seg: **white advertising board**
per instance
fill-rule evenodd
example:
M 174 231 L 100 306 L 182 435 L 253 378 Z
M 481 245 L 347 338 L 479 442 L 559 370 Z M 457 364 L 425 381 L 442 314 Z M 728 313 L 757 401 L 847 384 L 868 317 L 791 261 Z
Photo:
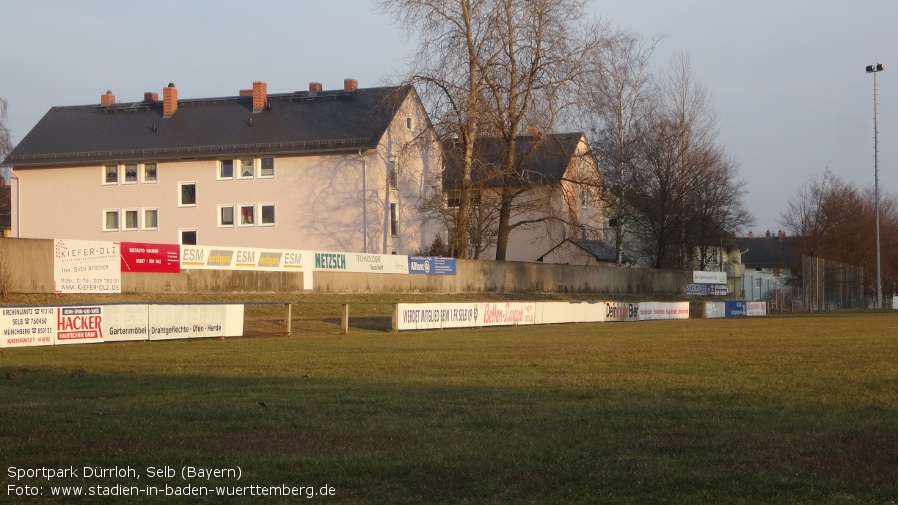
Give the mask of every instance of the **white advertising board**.
M 767 306 L 766 302 L 746 302 L 746 316 L 767 316 Z
M 603 322 L 605 319 L 605 302 L 587 302 L 573 301 L 571 302 L 536 302 L 535 310 L 536 314 L 534 320 L 535 324 L 549 324 L 573 322 Z
M 313 289 L 313 278 L 311 265 L 312 255 L 311 251 L 297 250 L 285 250 L 254 248 L 214 246 L 181 245 L 180 253 L 181 269 L 247 270 L 272 271 L 303 272 L 303 287 L 308 290 Z
M 654 320 L 664 320 L 689 319 L 689 302 L 639 302 L 639 321 Z
M 169 305 L 149 305 L 149 325 L 148 332 L 150 340 L 158 340 L 209 337 L 224 337 L 243 336 L 243 326 L 244 306 L 240 304 L 173 304 Z
M 54 239 L 54 293 L 121 293 L 121 260 L 119 244 L 112 242 Z
M 705 318 L 722 318 L 726 317 L 726 302 L 705 302 Z
M 2 340 L 0 340 L 0 347 L 21 347 L 30 346 L 53 345 L 54 341 L 55 309 L 51 307 L 31 306 L 17 306 L 0 308 L 0 329 L 2 329 Z
M 612 322 L 634 322 L 639 320 L 639 303 L 610 302 L 606 302 L 605 321 Z
M 241 336 L 243 332 L 244 305 L 240 304 L 153 305 L 147 304 L 114 304 L 110 305 L 46 306 L 21 306 L 0 308 L 0 347 L 16 347 L 46 345 L 61 345 L 123 341 L 228 336 Z
M 504 302 L 500 303 L 449 303 L 397 304 L 398 316 L 396 324 L 396 330 L 456 328 L 509 325 L 535 324 L 536 302 Z
M 392 255 L 334 252 L 312 252 L 313 268 L 318 271 L 338 271 L 358 273 L 382 273 L 409 274 L 409 257 L 405 255 Z
M 700 284 L 727 284 L 727 279 L 726 272 L 710 271 L 693 271 L 693 283 Z

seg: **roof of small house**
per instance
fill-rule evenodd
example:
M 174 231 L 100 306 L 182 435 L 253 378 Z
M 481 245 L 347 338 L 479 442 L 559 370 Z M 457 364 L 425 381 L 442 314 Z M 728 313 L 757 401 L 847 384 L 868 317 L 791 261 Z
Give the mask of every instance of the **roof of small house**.
M 537 259 L 537 261 L 543 261 L 543 258 L 558 248 L 569 242 L 589 254 L 593 256 L 596 260 L 604 262 L 617 262 L 616 250 L 614 246 L 603 241 L 599 240 L 592 240 L 568 238 L 561 242 Z M 628 263 L 629 259 L 624 257 L 622 262 Z
M 515 139 L 516 156 L 520 164 L 516 167 L 512 180 L 513 185 L 556 182 L 562 180 L 573 158 L 579 155 L 578 149 L 584 136 L 582 132 L 536 135 L 532 134 L 519 136 Z M 503 137 L 478 137 L 475 142 L 474 153 L 475 164 L 472 168 L 472 179 L 488 186 L 501 186 L 502 162 L 507 143 Z M 455 138 L 442 142 L 446 163 L 446 169 L 443 174 L 444 186 L 458 185 L 463 163 L 464 145 Z
M 112 161 L 184 159 L 229 156 L 244 154 L 295 154 L 366 150 L 376 146 L 406 98 L 415 91 L 409 86 L 362 88 L 312 92 L 308 91 L 264 95 L 265 107 L 254 112 L 253 95 L 192 99 L 177 99 L 177 110 L 167 118 L 163 113 L 164 100 L 154 99 L 132 102 L 52 107 L 3 161 L 3 165 L 16 167 L 89 164 Z

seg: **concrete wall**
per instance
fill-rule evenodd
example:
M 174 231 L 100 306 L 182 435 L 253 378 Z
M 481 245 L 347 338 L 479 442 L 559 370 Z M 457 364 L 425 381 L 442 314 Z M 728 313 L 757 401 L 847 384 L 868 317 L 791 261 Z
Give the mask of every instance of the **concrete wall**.
M 618 295 L 664 295 L 683 294 L 686 284 L 692 280 L 692 272 L 515 262 L 458 260 L 456 276 L 371 274 L 322 271 L 313 273 L 314 293 L 393 293 L 416 292 L 443 293 L 487 292 L 514 293 L 588 293 Z M 303 274 L 290 272 L 265 272 L 210 270 L 183 270 L 177 274 L 145 273 L 122 273 L 122 291 L 128 293 L 156 293 L 277 292 L 303 292 Z M 9 291 L 16 293 L 53 293 L 53 240 L 0 238 L 0 272 L 4 264 L 8 265 Z

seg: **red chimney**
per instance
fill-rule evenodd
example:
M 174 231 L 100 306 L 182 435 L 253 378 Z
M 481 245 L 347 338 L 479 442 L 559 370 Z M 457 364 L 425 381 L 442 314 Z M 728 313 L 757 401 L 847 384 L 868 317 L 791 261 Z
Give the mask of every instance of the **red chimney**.
M 785 235 L 783 230 L 779 230 L 778 235 L 778 240 L 779 242 L 783 242 L 784 238 Z
M 102 105 L 106 105 L 115 103 L 115 97 L 110 89 L 105 94 L 101 95 L 101 103 Z
M 144 97 L 144 101 L 158 101 L 158 93 L 152 92 L 145 92 Z
M 267 86 L 265 82 L 255 81 L 253 84 L 252 92 L 253 102 L 253 113 L 259 113 L 264 109 L 267 101 Z
M 168 118 L 172 117 L 178 107 L 177 93 L 177 89 L 173 83 L 169 83 L 167 87 L 163 89 L 163 117 Z
M 322 87 L 322 83 L 318 82 L 310 82 L 309 85 L 309 91 L 312 92 L 321 92 L 323 88 Z
M 358 83 L 356 79 L 344 79 L 344 90 L 347 91 L 355 91 L 358 87 Z
M 239 96 L 251 96 L 253 95 L 253 91 L 254 90 L 250 89 L 239 90 Z

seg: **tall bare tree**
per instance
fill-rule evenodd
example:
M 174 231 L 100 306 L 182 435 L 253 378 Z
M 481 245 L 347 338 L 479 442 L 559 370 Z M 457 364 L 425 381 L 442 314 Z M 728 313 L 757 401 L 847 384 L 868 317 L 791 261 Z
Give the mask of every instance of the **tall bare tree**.
M 482 99 L 484 84 L 482 69 L 498 58 L 501 45 L 497 40 L 497 9 L 500 5 L 494 1 L 474 0 L 381 0 L 377 3 L 383 11 L 391 15 L 396 23 L 404 29 L 409 37 L 416 37 L 418 47 L 405 80 L 416 85 L 428 111 L 437 134 L 443 140 L 458 139 L 462 147 L 463 168 L 458 176 L 459 191 L 458 205 L 448 214 L 433 202 L 442 198 L 442 186 L 435 188 L 427 210 L 440 214 L 448 228 L 456 230 L 451 236 L 450 251 L 457 257 L 470 257 L 468 230 L 471 226 L 473 185 L 471 176 L 475 143 L 478 132 L 488 121 L 483 118 L 486 113 Z
M 620 31 L 609 36 L 606 44 L 596 47 L 587 62 L 590 67 L 589 78 L 581 90 L 582 122 L 591 133 L 592 149 L 598 161 L 604 185 L 603 199 L 605 211 L 614 234 L 611 238 L 616 251 L 617 265 L 622 265 L 627 238 L 625 234 L 631 213 L 627 204 L 626 195 L 633 182 L 632 171 L 636 161 L 640 126 L 644 125 L 652 110 L 655 101 L 649 98 L 652 92 L 652 77 L 648 69 L 649 61 L 659 42 L 659 38 L 647 40 L 636 34 Z
M 7 119 L 8 103 L 4 98 L 0 97 L 0 160 L 1 160 L 12 151 L 13 147 L 11 139 L 11 131 L 7 125 Z
M 588 26 L 583 23 L 585 2 L 581 0 L 381 0 L 378 5 L 411 35 L 417 36 L 418 48 L 408 80 L 420 86 L 436 130 L 445 139 L 456 139 L 462 154 L 462 169 L 454 182 L 459 189 L 454 215 L 452 247 L 459 257 L 471 254 L 469 229 L 474 222 L 472 198 L 477 192 L 474 179 L 476 145 L 480 137 L 499 137 L 504 143 L 502 163 L 489 163 L 492 175 L 480 179 L 498 195 L 497 219 L 495 237 L 496 259 L 505 260 L 511 230 L 533 223 L 514 220 L 529 181 L 521 168 L 523 160 L 539 150 L 541 142 L 553 128 L 558 117 L 577 100 L 574 91 L 589 68 L 583 62 L 605 34 L 600 25 Z M 519 149 L 518 140 L 532 128 L 536 127 L 538 141 L 529 143 L 527 152 Z
M 754 218 L 742 206 L 742 182 L 736 179 L 738 165 L 727 157 L 717 142 L 717 117 L 705 87 L 695 79 L 689 58 L 681 55 L 674 59 L 668 72 L 663 75 L 657 92 L 651 96 L 656 102 L 646 125 L 639 129 L 634 181 L 627 199 L 634 209 L 633 229 L 643 257 L 648 258 L 651 267 L 685 269 L 709 266 L 712 247 L 718 246 L 724 231 L 736 231 L 752 223 Z

